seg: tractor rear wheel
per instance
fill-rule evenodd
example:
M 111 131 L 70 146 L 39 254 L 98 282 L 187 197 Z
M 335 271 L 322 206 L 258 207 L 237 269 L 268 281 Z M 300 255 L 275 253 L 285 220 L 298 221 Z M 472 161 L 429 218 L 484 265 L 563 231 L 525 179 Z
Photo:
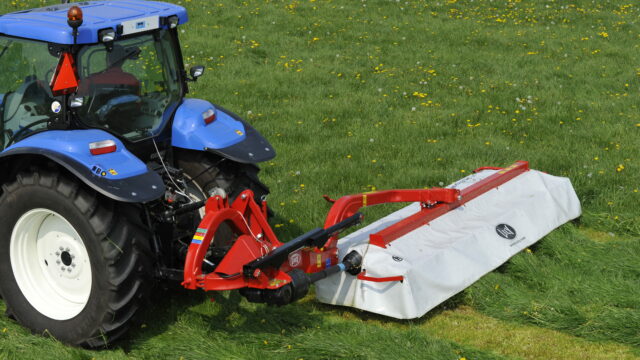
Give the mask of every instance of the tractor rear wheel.
M 241 164 L 199 151 L 177 149 L 176 154 L 177 166 L 183 170 L 193 182 L 197 183 L 199 188 L 204 191 L 207 197 L 218 195 L 224 197 L 228 196 L 231 203 L 244 190 L 251 189 L 254 193 L 255 198 L 259 203 L 268 195 L 269 190 L 258 178 L 259 167 L 251 164 Z
M 231 203 L 243 191 L 249 189 L 254 192 L 254 197 L 259 204 L 265 199 L 270 190 L 258 180 L 257 174 L 260 170 L 256 165 L 235 163 L 229 160 L 214 157 L 214 155 L 202 152 L 178 149 L 176 153 L 177 164 L 185 173 L 187 180 L 186 192 L 195 202 L 212 196 L 219 195 L 223 197 L 228 197 Z M 210 264 L 218 264 L 236 240 L 236 235 L 228 224 L 222 223 L 215 234 L 205 260 L 205 272 L 213 271 L 214 266 Z M 197 221 L 198 224 L 204 215 L 204 207 L 199 210 Z
M 96 347 L 106 346 L 125 332 L 145 296 L 149 283 L 147 276 L 151 274 L 147 231 L 139 224 L 132 221 L 137 215 L 135 207 L 114 202 L 101 196 L 70 177 L 51 170 L 35 169 L 29 172 L 20 173 L 14 181 L 4 185 L 0 201 L 3 215 L 0 219 L 0 291 L 6 304 L 8 314 L 35 333 L 49 334 L 63 342 L 77 346 Z

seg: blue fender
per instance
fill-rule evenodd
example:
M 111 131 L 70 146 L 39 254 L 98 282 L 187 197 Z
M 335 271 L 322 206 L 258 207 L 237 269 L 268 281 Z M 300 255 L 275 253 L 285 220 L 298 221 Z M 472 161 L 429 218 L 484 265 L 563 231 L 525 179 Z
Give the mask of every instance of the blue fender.
M 251 164 L 272 159 L 276 154 L 271 144 L 252 127 L 236 115 L 219 106 L 215 106 L 208 101 L 197 99 L 185 99 L 175 113 L 172 129 L 172 145 L 180 148 L 203 151 L 209 151 L 237 162 Z M 207 125 L 204 121 L 204 116 L 209 110 L 213 110 L 215 114 L 215 120 Z
M 104 131 L 95 129 L 87 130 L 55 130 L 38 133 L 16 143 L 4 150 L 0 155 L 0 161 L 5 161 L 21 155 L 40 155 L 48 158 L 64 167 L 92 188 L 106 196 L 117 201 L 143 203 L 157 199 L 164 194 L 165 188 L 161 177 L 156 172 L 149 170 L 145 164 L 126 149 L 122 142 L 112 135 Z M 116 151 L 111 153 L 96 155 L 92 155 L 89 150 L 89 143 L 112 139 L 116 145 Z

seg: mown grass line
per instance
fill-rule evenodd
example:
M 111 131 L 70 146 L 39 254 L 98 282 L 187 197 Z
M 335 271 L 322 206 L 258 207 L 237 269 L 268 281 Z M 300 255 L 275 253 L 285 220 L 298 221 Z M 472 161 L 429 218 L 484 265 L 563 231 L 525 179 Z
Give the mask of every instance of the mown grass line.
M 452 310 L 447 310 L 429 319 L 423 327 L 430 334 L 443 339 L 452 340 L 458 343 L 490 351 L 507 356 L 512 356 L 524 359 L 564 360 L 570 358 L 601 360 L 640 359 L 639 355 L 634 355 L 635 349 L 612 342 L 592 342 L 557 331 L 511 322 L 501 321 L 478 312 L 467 306 L 462 306 Z
M 523 253 L 514 257 L 500 270 L 486 276 L 466 292 L 468 303 L 485 313 L 500 319 L 541 326 L 593 340 L 612 341 L 633 346 L 637 351 L 640 347 L 640 300 L 637 295 L 640 291 L 640 269 L 636 263 L 622 260 L 628 258 L 637 258 L 640 254 L 640 243 L 636 237 L 618 238 L 607 233 L 608 240 L 603 242 L 601 233 L 593 240 L 584 234 L 594 234 L 593 230 L 581 231 L 574 226 L 564 226 L 554 232 L 533 248 L 532 253 Z

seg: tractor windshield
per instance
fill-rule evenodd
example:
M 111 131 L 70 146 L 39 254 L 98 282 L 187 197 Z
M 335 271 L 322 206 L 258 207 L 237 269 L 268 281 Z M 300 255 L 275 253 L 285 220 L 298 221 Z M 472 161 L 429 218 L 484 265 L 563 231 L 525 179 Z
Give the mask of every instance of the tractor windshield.
M 86 46 L 81 49 L 77 57 L 77 65 L 80 81 L 77 93 L 72 101 L 72 107 L 75 107 L 81 122 L 90 127 L 105 128 L 130 140 L 135 141 L 157 134 L 171 115 L 180 101 L 182 88 L 178 76 L 178 68 L 172 39 L 169 31 L 162 30 L 152 33 L 116 41 L 109 45 L 101 44 Z
M 58 63 L 58 58 L 50 54 L 47 43 L 0 36 L 0 130 L 2 134 L 0 138 L 0 149 L 3 149 L 27 133 L 38 130 L 47 128 L 47 122 L 57 114 L 53 111 L 58 109 L 48 84 Z

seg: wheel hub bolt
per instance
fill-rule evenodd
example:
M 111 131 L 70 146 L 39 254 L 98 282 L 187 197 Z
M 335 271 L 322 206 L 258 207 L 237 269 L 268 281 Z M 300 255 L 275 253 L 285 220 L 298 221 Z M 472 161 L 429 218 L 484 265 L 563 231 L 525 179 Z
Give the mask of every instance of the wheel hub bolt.
M 61 268 L 62 271 L 65 271 L 66 268 L 63 266 Z
M 60 260 L 56 260 L 56 264 L 60 265 L 61 263 L 61 261 Z
M 54 254 L 56 254 L 56 256 L 60 256 L 61 253 L 58 251 Z

